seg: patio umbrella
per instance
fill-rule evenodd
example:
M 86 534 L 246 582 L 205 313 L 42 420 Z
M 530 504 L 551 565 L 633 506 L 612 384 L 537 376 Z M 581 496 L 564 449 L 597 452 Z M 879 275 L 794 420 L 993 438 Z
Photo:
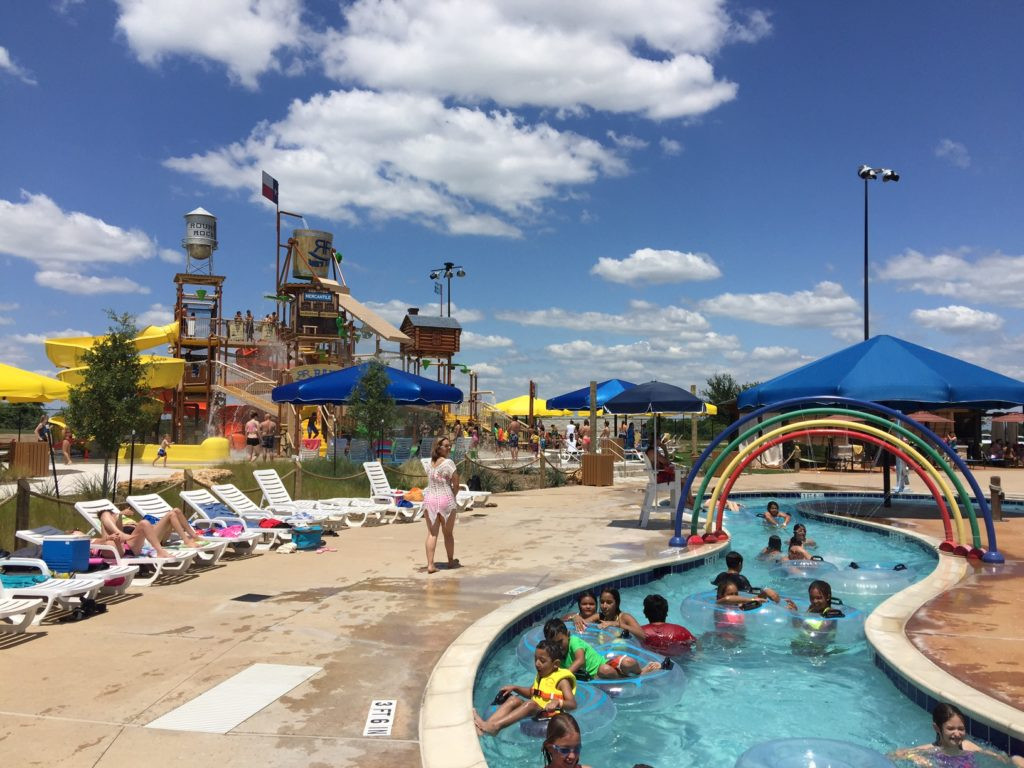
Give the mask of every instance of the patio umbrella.
M 55 400 L 67 400 L 69 391 L 68 385 L 60 381 L 11 366 L 0 363 L 0 399 L 13 403 L 47 402 Z
M 738 396 L 738 406 L 742 411 L 794 398 L 809 397 L 823 404 L 834 402 L 830 397 L 846 397 L 875 402 L 906 412 L 955 406 L 981 408 L 1005 408 L 1024 403 L 1024 383 L 973 364 L 891 336 L 881 335 L 851 346 L 744 391 Z
M 1018 412 L 1014 412 L 992 417 L 991 421 L 994 423 L 1024 423 L 1024 413 Z
M 343 404 L 348 402 L 359 381 L 369 366 L 368 362 L 359 365 L 313 377 L 274 388 L 271 394 L 272 400 L 277 403 L 320 405 Z M 463 392 L 457 388 L 390 367 L 385 367 L 389 382 L 386 392 L 400 405 L 453 404 L 463 402 Z
M 530 413 L 530 399 L 528 395 L 523 395 L 496 404 L 494 408 L 509 415 L 524 416 Z M 545 401 L 538 398 L 533 398 L 533 416 L 538 417 L 557 417 L 570 415 L 568 411 L 560 409 L 549 409 Z
M 578 411 L 590 409 L 590 386 L 579 389 L 546 400 L 547 408 L 555 410 L 560 409 L 574 410 Z M 619 379 L 610 379 L 597 384 L 596 406 L 601 409 L 607 401 L 626 390 L 637 386 L 633 383 Z
M 909 417 L 921 423 L 952 423 L 952 420 L 930 412 L 924 411 L 920 411 L 908 415 Z
M 705 405 L 699 398 L 682 388 L 664 382 L 653 381 L 638 385 L 624 391 L 607 401 L 604 405 L 609 412 L 623 414 L 703 412 Z

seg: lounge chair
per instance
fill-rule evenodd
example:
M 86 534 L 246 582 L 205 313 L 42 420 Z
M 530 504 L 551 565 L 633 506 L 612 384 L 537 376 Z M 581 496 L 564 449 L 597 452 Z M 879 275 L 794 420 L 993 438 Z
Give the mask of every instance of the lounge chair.
M 456 497 L 456 501 L 460 511 L 465 511 L 471 508 L 477 503 L 485 506 L 491 495 L 491 492 L 481 491 L 471 491 L 466 483 L 460 483 L 460 490 Z M 431 458 L 421 458 L 421 462 L 425 473 L 429 473 L 431 462 Z
M 146 495 L 127 496 L 125 500 L 133 510 L 141 517 L 149 516 L 157 519 L 162 518 L 174 508 L 158 494 L 144 494 Z M 203 542 L 201 547 L 189 547 L 197 551 L 199 559 L 204 563 L 211 566 L 217 564 L 229 546 L 229 541 L 212 539 Z
M 243 530 L 235 535 L 223 537 L 236 553 L 252 554 L 267 537 L 257 528 L 242 518 L 232 514 L 229 508 L 204 488 L 188 491 L 180 491 L 180 497 L 184 505 L 192 511 L 190 522 L 196 530 L 205 534 L 205 530 L 226 529 L 232 526 L 240 526 Z
M 8 597 L 5 589 L 0 585 L 0 633 L 17 634 L 24 633 L 35 617 L 38 611 L 45 603 L 39 599 L 15 599 Z
M 253 476 L 262 492 L 264 501 L 271 510 L 277 511 L 292 509 L 292 519 L 288 520 L 293 523 L 296 519 L 308 521 L 339 521 L 350 527 L 360 527 L 366 523 L 382 522 L 382 514 L 388 510 L 388 505 L 373 499 L 360 499 L 345 497 L 322 500 L 293 500 L 275 469 L 253 471 Z
M 639 521 L 639 527 L 646 529 L 651 512 L 667 512 L 674 515 L 681 490 L 682 472 L 677 468 L 674 480 L 669 483 L 657 483 L 657 476 L 651 465 L 650 461 L 646 454 L 642 454 L 644 466 L 648 476 L 648 484 L 641 505 Z M 657 496 L 661 493 L 668 493 L 668 506 L 659 504 Z
M 409 460 L 411 456 L 412 446 L 412 438 L 404 437 L 396 438 L 392 441 L 391 454 L 391 463 L 396 464 L 401 464 Z
M 150 557 L 139 555 L 123 555 L 112 545 L 92 542 L 90 548 L 115 565 L 139 566 L 140 570 L 133 583 L 138 586 L 151 586 L 164 575 L 180 576 L 187 572 L 197 555 L 196 550 L 184 549 L 175 551 L 173 557 Z M 120 510 L 107 499 L 79 502 L 75 503 L 75 508 L 88 524 L 92 534 L 101 535 L 105 532 L 98 517 L 104 512 L 112 512 L 120 516 Z M 142 570 L 151 571 L 150 575 L 144 575 Z
M 349 448 L 349 454 L 348 458 L 350 462 L 359 463 L 370 459 L 370 448 L 368 439 L 355 438 L 350 441 Z
M 433 446 L 436 439 L 435 437 L 423 437 L 420 441 L 417 455 L 421 458 L 431 458 Z
M 44 603 L 42 610 L 35 615 L 33 624 L 38 625 L 44 620 L 55 605 L 68 610 L 78 604 L 81 598 L 95 599 L 104 583 L 100 578 L 83 578 L 61 579 L 53 578 L 48 566 L 42 559 L 11 557 L 0 561 L 0 569 L 5 570 L 9 567 L 28 568 L 39 571 L 39 575 L 46 579 L 29 586 L 12 586 L 4 583 L 4 597 L 16 599 L 41 599 Z
M 371 498 L 375 501 L 388 504 L 390 509 L 394 514 L 392 521 L 414 521 L 420 519 L 423 513 L 423 502 L 407 502 L 413 506 L 399 506 L 399 502 L 404 500 L 405 491 L 392 489 L 382 464 L 377 461 L 367 461 L 362 463 L 371 487 Z
M 233 484 L 219 484 L 211 486 L 211 489 L 222 502 L 238 517 L 244 520 L 247 526 L 255 527 L 259 526 L 261 521 L 271 519 L 279 519 L 288 515 L 277 516 L 270 510 L 261 508 L 244 493 Z M 265 537 L 264 545 L 271 548 L 276 544 L 291 541 L 290 529 L 284 528 L 261 528 L 260 531 Z
M 84 572 L 79 575 L 85 578 L 94 578 L 103 580 L 103 586 L 100 590 L 100 594 L 109 595 L 120 595 L 125 593 L 139 571 L 139 567 L 135 565 L 114 565 L 98 570 Z M 29 530 L 20 530 L 15 532 L 16 538 L 41 548 L 47 536 L 64 536 L 65 532 L 52 526 L 43 526 L 38 528 Z

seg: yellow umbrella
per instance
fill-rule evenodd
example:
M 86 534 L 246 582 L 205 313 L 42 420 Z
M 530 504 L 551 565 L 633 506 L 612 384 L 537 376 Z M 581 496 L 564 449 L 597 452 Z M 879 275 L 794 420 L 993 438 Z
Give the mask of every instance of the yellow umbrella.
M 495 404 L 495 408 L 509 415 L 524 416 L 529 415 L 530 405 L 530 399 L 527 394 Z M 571 411 L 563 410 L 549 410 L 546 406 L 546 401 L 534 397 L 533 404 L 533 415 L 543 417 L 558 417 L 571 415 Z
M 0 398 L 12 403 L 45 402 L 56 400 L 66 400 L 68 396 L 68 386 L 64 383 L 51 378 L 0 363 Z

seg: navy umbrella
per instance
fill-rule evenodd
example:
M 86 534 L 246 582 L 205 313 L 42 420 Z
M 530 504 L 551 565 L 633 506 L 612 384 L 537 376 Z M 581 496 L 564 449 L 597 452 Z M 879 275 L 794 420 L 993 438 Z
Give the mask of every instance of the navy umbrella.
M 605 409 L 612 413 L 624 414 L 700 412 L 704 407 L 704 402 L 684 389 L 664 382 L 652 381 L 628 389 L 608 400 L 604 405 Z
M 359 381 L 369 366 L 369 362 L 273 388 L 272 400 L 277 403 L 285 403 L 315 405 L 346 404 L 349 400 Z M 463 402 L 463 392 L 457 388 L 393 368 L 385 367 L 389 382 L 386 392 L 399 405 L 452 404 Z
M 547 408 L 551 410 L 585 410 L 590 408 L 590 386 L 551 398 L 546 401 Z M 596 408 L 603 408 L 607 401 L 628 389 L 635 387 L 634 383 L 618 379 L 610 379 L 597 384 Z

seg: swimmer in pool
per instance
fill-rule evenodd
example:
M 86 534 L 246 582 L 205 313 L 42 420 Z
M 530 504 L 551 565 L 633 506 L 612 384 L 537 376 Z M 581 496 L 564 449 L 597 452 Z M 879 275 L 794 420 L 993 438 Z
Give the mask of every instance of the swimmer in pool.
M 984 755 L 990 760 L 1007 765 L 1024 766 L 1024 759 L 1018 756 L 1009 757 L 1005 755 L 983 749 L 966 738 L 966 718 L 956 706 L 946 703 L 938 703 L 932 712 L 933 727 L 936 734 L 935 741 L 931 744 L 910 748 L 902 749 L 889 753 L 888 757 L 898 760 L 905 760 L 927 768 L 973 768 L 976 764 L 976 755 Z

